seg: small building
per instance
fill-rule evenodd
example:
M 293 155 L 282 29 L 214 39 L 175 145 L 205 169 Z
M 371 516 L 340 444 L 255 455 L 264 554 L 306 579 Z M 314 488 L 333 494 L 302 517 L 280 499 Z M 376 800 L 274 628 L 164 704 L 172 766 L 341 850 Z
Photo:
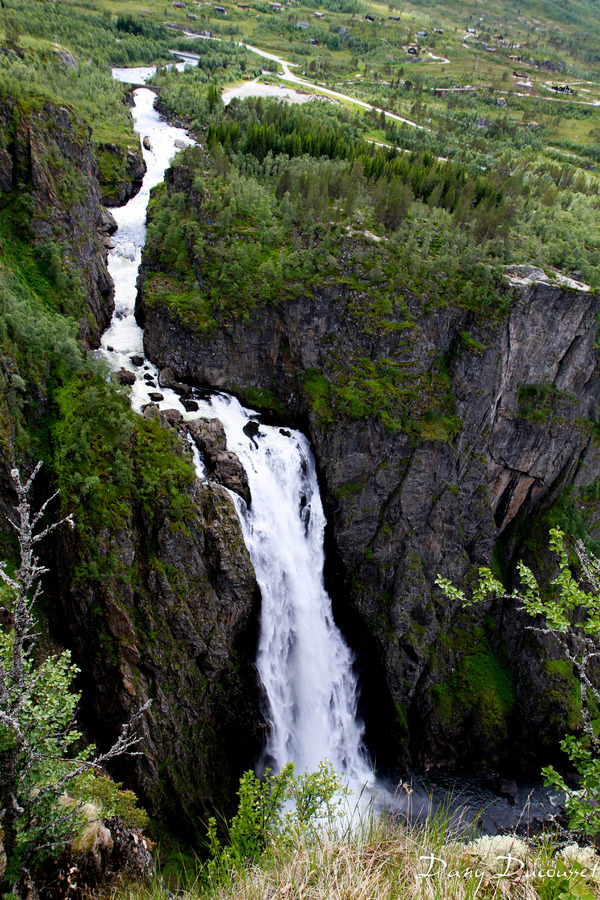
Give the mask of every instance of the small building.
M 466 31 L 467 33 L 472 35 L 476 35 L 476 29 L 474 28 L 467 28 Z
M 276 11 L 278 11 L 282 9 L 282 4 L 279 2 L 270 2 L 269 5 L 270 8 Z
M 400 17 L 398 16 L 388 16 L 389 20 L 394 21 L 400 21 Z
M 407 53 L 410 55 L 415 56 L 415 57 L 419 55 L 419 48 L 415 46 L 409 46 L 407 49 Z
M 417 36 L 420 37 L 427 37 L 429 33 L 423 30 L 422 30 L 418 32 L 417 31 Z
M 141 12 L 144 15 L 153 15 L 153 11 L 149 9 L 142 9 Z
M 317 11 L 313 13 L 314 17 L 321 19 L 324 18 L 324 13 L 320 11 Z
M 443 29 L 439 28 L 434 28 L 434 32 L 438 34 L 444 34 Z
M 367 21 L 374 22 L 374 17 L 370 15 L 366 14 L 368 15 L 365 15 L 365 20 Z
M 314 38 L 311 38 L 310 41 L 311 45 L 318 45 L 318 41 Z
M 173 0 L 173 7 L 176 8 L 185 8 L 186 3 L 182 1 L 184 0 Z
M 308 22 L 302 21 L 298 21 L 296 27 L 302 29 L 306 30 L 310 27 Z
M 187 13 L 187 18 L 188 20 L 197 21 L 198 16 L 196 14 L 192 13 Z
M 214 11 L 220 14 L 226 14 L 226 10 L 224 7 L 220 6 L 215 6 L 214 9 Z

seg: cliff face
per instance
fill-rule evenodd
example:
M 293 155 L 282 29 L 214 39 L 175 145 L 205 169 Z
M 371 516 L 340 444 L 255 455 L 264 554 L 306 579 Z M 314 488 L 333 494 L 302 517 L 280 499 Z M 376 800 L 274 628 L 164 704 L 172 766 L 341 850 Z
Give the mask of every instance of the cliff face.
M 176 830 L 203 835 L 202 816 L 229 804 L 242 769 L 250 764 L 262 741 L 254 662 L 259 594 L 232 501 L 221 486 L 197 483 L 188 489 L 188 511 L 184 521 L 175 523 L 158 511 L 152 521 L 132 502 L 124 525 L 99 533 L 93 555 L 77 538 L 66 534 L 58 551 L 57 572 L 61 572 L 60 609 L 68 645 L 72 646 L 84 680 L 84 703 L 94 735 L 107 742 L 114 739 L 121 726 L 148 698 L 153 703 L 143 722 L 141 756 L 122 761 L 122 773 L 135 788 L 150 813 L 167 819 Z M 115 574 L 99 578 L 93 575 L 94 558 L 115 554 Z
M 588 293 L 531 281 L 507 289 L 508 313 L 493 320 L 451 304 L 430 311 L 426 299 L 405 292 L 383 323 L 363 322 L 356 315 L 356 294 L 342 285 L 327 285 L 305 296 L 223 323 L 206 332 L 192 329 L 167 302 L 146 302 L 142 276 L 137 315 L 145 324 L 145 352 L 158 366 L 171 366 L 177 377 L 260 400 L 262 395 L 285 403 L 288 420 L 308 430 L 315 451 L 331 527 L 330 584 L 340 620 L 365 661 L 367 720 L 379 758 L 394 764 L 402 759 L 429 765 L 530 768 L 534 771 L 562 733 L 570 708 L 570 688 L 555 662 L 554 647 L 536 644 L 517 610 L 496 608 L 484 617 L 454 608 L 433 585 L 438 572 L 460 584 L 479 565 L 510 566 L 512 554 L 528 551 L 522 540 L 539 526 L 540 543 L 529 560 L 544 566 L 542 514 L 568 486 L 580 493 L 600 476 L 600 447 L 594 426 L 600 393 L 596 340 L 599 299 Z M 355 418 L 335 406 L 335 384 L 353 385 L 358 359 L 394 366 L 395 382 L 386 391 L 401 383 L 420 428 L 387 426 L 373 417 Z M 386 703 L 369 700 L 381 691 L 389 693 Z M 147 271 L 156 268 L 156 259 L 146 258 Z
M 97 346 L 101 335 L 109 323 L 114 306 L 114 288 L 106 267 L 106 236 L 115 227 L 110 216 L 103 210 L 89 130 L 66 108 L 50 102 L 32 101 L 28 104 L 7 99 L 0 104 L 0 208 L 9 210 L 12 228 L 23 240 L 34 243 L 47 262 L 48 270 L 55 281 L 69 279 L 70 292 L 74 298 L 72 308 L 61 310 L 78 318 L 80 336 L 89 346 Z
M 102 193 L 102 202 L 108 207 L 118 207 L 123 205 L 139 191 L 146 171 L 146 167 L 140 145 L 136 149 L 120 147 L 112 143 L 99 145 L 97 150 L 98 172 Z

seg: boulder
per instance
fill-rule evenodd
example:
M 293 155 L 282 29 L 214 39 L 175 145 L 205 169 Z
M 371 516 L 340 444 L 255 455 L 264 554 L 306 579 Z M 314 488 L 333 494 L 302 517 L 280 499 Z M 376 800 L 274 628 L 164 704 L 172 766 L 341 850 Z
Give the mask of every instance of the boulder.
M 236 493 L 243 498 L 248 507 L 251 502 L 251 495 L 246 472 L 238 456 L 231 451 L 219 451 L 215 454 L 213 474 L 216 480 L 223 485 Z
M 212 478 L 242 497 L 248 506 L 251 501 L 251 494 L 246 473 L 238 456 L 231 451 L 226 450 L 226 436 L 222 423 L 217 419 L 208 420 L 199 419 L 188 423 L 187 427 L 205 462 L 208 473 Z
M 135 383 L 136 377 L 135 373 L 129 371 L 121 368 L 117 374 L 117 379 L 119 384 L 131 386 Z
M 158 376 L 158 382 L 160 387 L 165 388 L 170 388 L 175 380 L 175 378 L 172 369 L 167 367 L 160 369 Z
M 114 234 L 118 230 L 118 225 L 116 219 L 110 211 L 104 207 L 100 207 L 100 220 L 98 226 L 98 230 L 101 234 L 110 235 Z
M 183 418 L 182 413 L 178 410 L 173 408 L 171 409 L 163 410 L 161 413 L 161 417 L 165 419 L 169 425 L 173 426 L 181 422 Z
M 226 437 L 223 425 L 217 418 L 208 420 L 204 419 L 194 420 L 188 423 L 188 429 L 192 436 L 201 454 L 205 457 L 206 461 L 210 464 L 217 452 L 226 450 Z

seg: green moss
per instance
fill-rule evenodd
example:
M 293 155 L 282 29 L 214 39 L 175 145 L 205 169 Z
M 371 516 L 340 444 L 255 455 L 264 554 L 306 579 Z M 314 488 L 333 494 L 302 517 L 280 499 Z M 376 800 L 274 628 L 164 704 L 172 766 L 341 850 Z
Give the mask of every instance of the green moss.
M 304 391 L 315 414 L 320 424 L 327 424 L 333 421 L 334 415 L 331 403 L 331 389 L 328 383 L 322 374 L 314 370 L 307 370 L 304 375 L 303 380 L 303 385 Z
M 365 488 L 366 484 L 365 482 L 359 482 L 357 483 L 346 483 L 335 489 L 334 492 L 340 499 L 349 499 L 359 493 Z
M 508 729 L 509 719 L 514 708 L 516 697 L 514 683 L 512 677 L 490 646 L 483 628 L 477 628 L 468 633 L 455 630 L 440 635 L 437 651 L 443 655 L 434 662 L 435 669 L 443 671 L 450 667 L 454 669 L 451 675 L 432 687 L 430 693 L 435 716 L 447 727 L 459 734 L 467 734 L 471 728 L 487 743 L 501 753 L 503 740 Z
M 484 350 L 484 346 L 472 336 L 470 332 L 466 331 L 462 331 L 460 336 L 463 344 L 466 349 L 476 352 L 481 352 Z
M 546 422 L 558 411 L 560 404 L 576 402 L 576 398 L 566 392 L 558 390 L 554 384 L 543 382 L 538 383 L 526 384 L 519 385 L 517 395 L 519 406 L 519 415 L 534 422 Z
M 551 716 L 563 730 L 574 731 L 581 728 L 581 695 L 579 682 L 574 673 L 572 662 L 560 658 L 559 660 L 545 660 L 543 666 L 544 671 L 548 677 L 548 682 L 545 692 L 545 700 Z

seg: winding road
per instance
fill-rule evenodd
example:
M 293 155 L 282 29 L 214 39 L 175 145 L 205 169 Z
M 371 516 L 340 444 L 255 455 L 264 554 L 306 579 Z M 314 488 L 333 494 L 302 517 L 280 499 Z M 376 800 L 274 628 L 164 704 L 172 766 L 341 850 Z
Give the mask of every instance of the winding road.
M 280 79 L 312 90 L 320 94 L 350 103 L 367 110 L 372 110 L 378 113 L 385 112 L 385 117 L 424 131 L 429 131 L 426 127 L 406 118 L 382 109 L 359 99 L 305 80 L 296 75 L 291 71 L 292 67 L 297 68 L 296 64 L 291 63 L 280 57 L 244 42 L 237 42 L 237 45 L 261 57 L 275 62 L 282 66 L 283 72 L 278 75 Z M 212 36 L 198 34 L 186 30 L 181 33 L 193 39 L 200 39 L 223 40 Z M 177 53 L 174 55 L 190 55 Z M 164 23 L 167 27 L 170 23 Z

